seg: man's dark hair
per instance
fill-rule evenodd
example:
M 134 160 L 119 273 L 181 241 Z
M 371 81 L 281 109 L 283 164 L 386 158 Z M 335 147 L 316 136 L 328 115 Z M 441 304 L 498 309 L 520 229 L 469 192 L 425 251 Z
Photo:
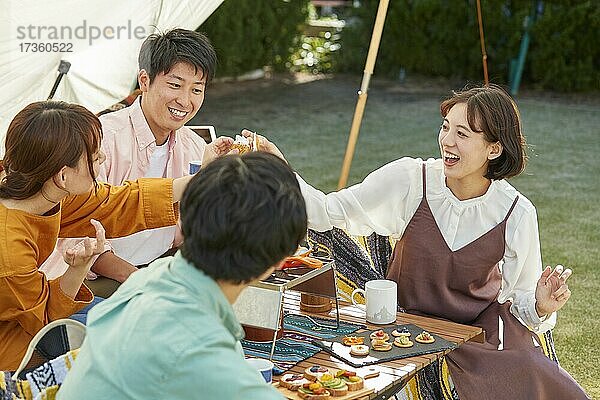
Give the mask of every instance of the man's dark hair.
M 147 71 L 151 83 L 159 73 L 168 73 L 176 63 L 186 63 L 194 67 L 197 74 L 199 69 L 205 77 L 208 84 L 214 76 L 217 60 L 216 53 L 209 40 L 206 36 L 198 32 L 177 28 L 169 31 L 163 34 L 152 34 L 142 44 L 138 58 L 139 68 Z
M 185 240 L 181 252 L 186 259 L 213 279 L 237 283 L 249 282 L 263 274 L 266 270 L 294 252 L 306 234 L 307 226 L 306 206 L 294 173 L 282 160 L 270 154 L 259 152 L 225 156 L 214 161 L 197 173 L 187 186 L 180 205 L 182 228 Z

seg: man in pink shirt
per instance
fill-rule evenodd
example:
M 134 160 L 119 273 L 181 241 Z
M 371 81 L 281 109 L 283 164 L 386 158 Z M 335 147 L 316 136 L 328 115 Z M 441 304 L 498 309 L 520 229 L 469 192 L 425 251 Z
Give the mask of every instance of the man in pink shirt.
M 154 177 L 180 177 L 189 173 L 189 162 L 198 161 L 205 165 L 217 157 L 231 150 L 232 138 L 221 137 L 207 145 L 203 139 L 184 125 L 193 118 L 203 104 L 206 87 L 213 76 L 216 64 L 216 55 L 209 41 L 204 35 L 190 30 L 175 29 L 163 34 L 155 34 L 148 37 L 140 48 L 138 81 L 142 95 L 129 107 L 99 117 L 103 128 L 102 149 L 106 155 L 106 162 L 102 165 L 98 180 L 118 185 L 127 180 Z M 178 227 L 174 226 L 140 232 L 131 236 L 110 240 L 112 249 L 99 256 L 92 267 L 92 271 L 111 280 L 86 281 L 96 294 L 105 297 L 113 292 L 140 265 L 147 264 L 181 243 Z M 68 244 L 60 240 L 56 251 L 41 268 L 49 275 L 61 274 L 61 250 Z

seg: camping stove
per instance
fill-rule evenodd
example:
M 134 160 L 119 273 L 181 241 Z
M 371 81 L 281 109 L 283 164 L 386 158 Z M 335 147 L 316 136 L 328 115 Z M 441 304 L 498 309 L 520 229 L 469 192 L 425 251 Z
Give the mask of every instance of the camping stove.
M 335 265 L 333 260 L 319 258 L 324 263 L 322 267 L 316 269 L 307 267 L 291 268 L 283 270 L 277 270 L 267 279 L 253 283 L 242 291 L 233 306 L 236 315 L 241 324 L 247 327 L 256 328 L 263 330 L 272 331 L 272 341 L 270 359 L 272 359 L 275 348 L 275 343 L 278 333 L 283 329 L 281 325 L 283 313 L 283 303 L 284 295 L 287 290 L 293 290 L 302 293 L 335 299 L 336 321 L 336 326 L 327 326 L 307 316 L 317 326 L 339 329 L 339 306 L 337 298 L 337 289 L 335 275 Z

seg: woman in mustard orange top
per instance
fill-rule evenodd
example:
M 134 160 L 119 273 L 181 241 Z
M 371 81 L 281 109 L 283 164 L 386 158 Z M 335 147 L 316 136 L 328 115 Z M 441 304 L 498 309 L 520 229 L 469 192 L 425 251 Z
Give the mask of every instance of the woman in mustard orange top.
M 16 370 L 32 337 L 45 325 L 53 320 L 67 317 L 91 302 L 94 296 L 83 283 L 93 256 L 104 251 L 105 231 L 108 238 L 128 235 L 141 230 L 176 224 L 177 210 L 173 203 L 179 201 L 189 177 L 174 179 L 141 179 L 119 187 L 96 183 L 95 179 L 100 165 L 105 157 L 100 148 L 102 135 L 101 126 L 96 116 L 82 106 L 60 102 L 50 101 L 31 104 L 17 114 L 8 128 L 6 139 L 6 152 L 0 175 L 0 370 Z M 57 279 L 48 281 L 38 268 L 53 250 L 58 237 L 83 237 L 87 235 L 96 239 L 86 238 L 83 245 L 67 250 L 65 257 L 69 267 L 65 274 Z M 223 154 L 230 148 L 221 148 Z

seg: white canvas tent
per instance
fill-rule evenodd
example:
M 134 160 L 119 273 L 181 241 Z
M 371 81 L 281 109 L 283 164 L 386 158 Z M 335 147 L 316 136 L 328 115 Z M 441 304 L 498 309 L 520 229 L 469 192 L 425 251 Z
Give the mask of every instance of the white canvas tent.
M 224 0 L 181 0 L 175 1 L 153 0 L 44 0 L 0 0 L 0 116 L 0 160 L 4 153 L 4 139 L 8 125 L 17 112 L 31 102 L 47 99 L 58 75 L 58 67 L 62 59 L 71 63 L 70 71 L 63 77 L 53 99 L 82 104 L 93 112 L 98 112 L 126 97 L 133 90 L 137 69 L 137 57 L 142 41 L 156 29 L 163 31 L 176 27 L 197 29 Z

